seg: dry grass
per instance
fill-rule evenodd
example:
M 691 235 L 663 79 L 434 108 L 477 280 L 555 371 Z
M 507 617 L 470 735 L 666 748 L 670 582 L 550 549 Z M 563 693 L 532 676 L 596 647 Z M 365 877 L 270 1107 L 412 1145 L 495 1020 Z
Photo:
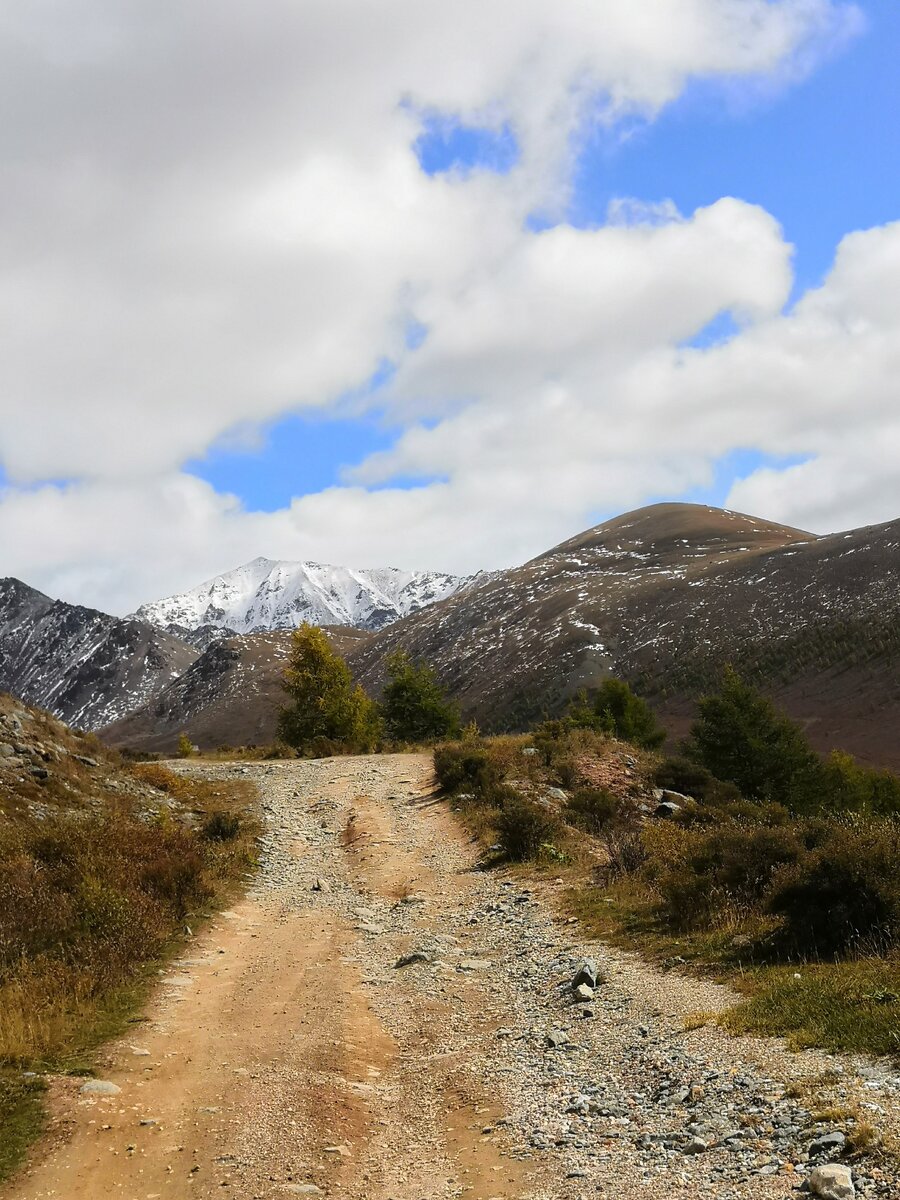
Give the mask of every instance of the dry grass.
M 82 793 L 72 783 L 81 779 L 77 771 L 58 773 L 72 785 L 67 801 L 47 810 L 47 792 L 41 794 L 44 807 L 38 815 L 24 803 L 10 811 L 0 830 L 0 1124 L 4 1131 L 0 1153 L 0 1178 L 14 1166 L 39 1124 L 39 1095 L 22 1071 L 85 1070 L 93 1046 L 120 1030 L 144 994 L 154 969 L 183 942 L 187 928 L 229 897 L 255 862 L 254 791 L 244 783 L 228 788 L 179 776 L 156 763 L 131 767 L 133 777 L 158 792 L 143 792 L 143 802 L 127 793 L 104 799 L 106 779 L 93 772 Z

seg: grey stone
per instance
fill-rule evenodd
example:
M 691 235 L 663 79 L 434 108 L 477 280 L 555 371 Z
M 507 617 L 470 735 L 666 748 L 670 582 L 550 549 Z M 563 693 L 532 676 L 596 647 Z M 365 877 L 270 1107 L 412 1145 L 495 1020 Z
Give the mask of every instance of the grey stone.
M 574 997 L 577 1003 L 590 1003 L 594 998 L 594 990 L 586 984 L 580 984 L 574 990 Z
M 856 1192 L 850 1169 L 844 1166 L 835 1164 L 829 1164 L 817 1167 L 812 1171 L 809 1177 L 809 1185 L 811 1193 L 822 1200 L 854 1200 Z
M 90 1080 L 81 1086 L 80 1091 L 83 1094 L 91 1094 L 112 1096 L 120 1094 L 120 1087 L 111 1082 L 102 1080 Z
M 567 1032 L 562 1030 L 553 1030 L 546 1036 L 546 1043 L 551 1048 L 556 1049 L 566 1045 L 569 1040 Z
M 584 959 L 580 964 L 571 984 L 572 990 L 576 991 L 578 987 L 584 985 L 594 990 L 602 983 L 606 981 L 605 973 L 599 967 L 594 959 Z
M 841 1153 L 846 1143 L 846 1138 L 843 1132 L 835 1130 L 815 1138 L 809 1145 L 809 1154 L 813 1157 L 825 1155 L 830 1156 Z
M 330 892 L 331 889 L 328 880 L 317 876 L 312 886 L 312 890 L 315 891 L 325 893 Z
M 670 819 L 678 814 L 681 810 L 681 806 L 675 802 L 669 801 L 663 801 L 659 803 L 654 811 L 654 816 L 661 819 Z
M 690 1139 L 683 1149 L 685 1154 L 693 1155 L 703 1153 L 709 1148 L 707 1142 L 703 1139 L 699 1137 L 695 1137 Z
M 563 789 L 553 787 L 546 790 L 545 796 L 549 799 L 561 802 L 565 802 L 568 798 L 567 794 Z
M 13 756 L 15 753 L 14 747 L 10 743 L 0 742 L 0 758 Z
M 420 950 L 416 950 L 400 957 L 394 965 L 397 970 L 403 968 L 420 963 L 426 963 L 430 961 L 430 956 L 425 952 Z

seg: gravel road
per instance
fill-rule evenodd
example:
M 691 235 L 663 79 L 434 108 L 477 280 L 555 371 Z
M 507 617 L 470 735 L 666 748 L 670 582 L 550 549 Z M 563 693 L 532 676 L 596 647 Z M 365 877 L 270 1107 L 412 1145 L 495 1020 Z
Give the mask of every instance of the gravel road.
M 685 1031 L 685 1017 L 734 1003 L 726 989 L 654 969 L 628 953 L 578 940 L 578 930 L 555 914 L 552 879 L 527 887 L 502 873 L 477 870 L 477 852 L 433 793 L 431 763 L 427 756 L 402 755 L 254 765 L 195 763 L 177 766 L 208 777 L 250 776 L 259 786 L 266 821 L 261 868 L 244 899 L 194 938 L 189 953 L 164 973 L 143 1019 L 101 1059 L 105 1091 L 81 1091 L 81 1080 L 58 1079 L 52 1088 L 53 1134 L 36 1160 L 7 1194 L 10 1200 L 221 1197 L 256 1200 L 323 1195 L 348 1200 L 440 1200 L 444 1197 L 643 1200 L 767 1200 L 795 1195 L 814 1165 L 836 1159 L 842 1126 L 815 1122 L 789 1083 L 826 1075 L 830 1101 L 867 1105 L 873 1124 L 900 1127 L 900 1077 L 887 1068 L 818 1053 L 789 1054 L 777 1042 L 727 1036 L 712 1025 Z M 865 1161 L 853 1167 L 857 1196 L 898 1197 L 895 1183 Z M 583 959 L 594 959 L 603 977 L 592 998 L 577 1003 L 571 984 Z

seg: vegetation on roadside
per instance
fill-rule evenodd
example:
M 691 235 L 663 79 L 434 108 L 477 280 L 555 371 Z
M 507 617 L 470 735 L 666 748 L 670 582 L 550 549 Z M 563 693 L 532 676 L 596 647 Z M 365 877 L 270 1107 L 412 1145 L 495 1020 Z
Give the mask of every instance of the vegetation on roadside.
M 381 705 L 381 713 L 386 736 L 396 742 L 420 743 L 458 736 L 460 731 L 460 716 L 458 704 L 447 699 L 432 670 L 425 664 L 416 662 L 402 649 L 392 653 L 387 662 L 388 682 L 384 689 Z
M 334 649 L 323 630 L 305 623 L 293 632 L 290 657 L 283 680 L 288 701 L 279 714 L 278 733 L 280 739 L 299 753 L 316 757 L 337 753 L 368 753 L 377 745 L 381 737 L 380 721 L 376 707 L 360 686 L 354 684 L 347 664 Z
M 249 786 L 205 782 L 177 775 L 158 763 L 139 763 L 122 769 L 107 759 L 68 779 L 65 795 L 55 796 L 50 776 L 39 799 L 22 798 L 12 777 L 0 790 L 4 818 L 0 827 L 0 1129 L 0 1179 L 13 1170 L 42 1124 L 41 1075 L 49 1071 L 89 1070 L 91 1049 L 123 1028 L 157 968 L 200 917 L 225 900 L 254 864 L 256 827 Z M 56 724 L 51 733 L 56 745 L 68 734 Z
M 289 752 L 315 757 L 336 754 L 368 753 L 385 746 L 431 743 L 438 739 L 456 737 L 461 733 L 459 707 L 447 698 L 431 669 L 399 649 L 387 662 L 388 679 L 380 704 L 370 699 L 359 685 L 354 685 L 349 668 L 320 629 L 304 623 L 293 634 L 291 652 L 283 683 L 288 699 L 279 716 L 278 737 Z
M 646 751 L 654 745 L 653 722 L 641 723 L 636 745 L 617 740 L 595 713 L 609 711 L 602 703 L 578 698 L 566 720 L 545 723 L 528 738 L 477 739 L 438 747 L 435 754 L 436 777 L 469 827 L 506 860 L 542 862 L 568 874 L 568 909 L 598 933 L 641 948 L 659 961 L 684 962 L 730 980 L 747 998 L 722 1019 L 730 1028 L 787 1034 L 796 1044 L 900 1054 L 900 780 L 888 772 L 871 770 L 841 753 L 822 759 L 812 751 L 802 731 L 730 670 L 717 691 L 704 699 L 691 734 L 677 756 L 663 758 Z M 662 790 L 673 803 L 655 812 Z M 623 684 L 620 712 L 632 710 Z M 631 764 L 606 779 L 613 762 Z

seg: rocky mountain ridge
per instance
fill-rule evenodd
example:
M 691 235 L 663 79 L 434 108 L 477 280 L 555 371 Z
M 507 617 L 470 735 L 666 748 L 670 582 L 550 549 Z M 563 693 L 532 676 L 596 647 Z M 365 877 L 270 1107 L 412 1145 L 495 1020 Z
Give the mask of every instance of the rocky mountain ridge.
M 171 680 L 183 673 L 198 656 L 198 651 L 167 632 L 138 621 L 114 617 L 88 608 L 53 599 L 15 579 L 0 579 L 0 690 L 8 691 L 28 703 L 46 709 L 74 728 L 97 729 L 150 702 Z
M 407 571 L 391 568 L 361 570 L 309 562 L 274 561 L 261 557 L 181 593 L 141 606 L 132 616 L 155 626 L 186 631 L 225 629 L 230 633 L 245 634 L 293 628 L 304 622 L 322 626 L 343 626 L 376 630 L 449 596 L 466 586 L 470 580 L 439 572 Z

